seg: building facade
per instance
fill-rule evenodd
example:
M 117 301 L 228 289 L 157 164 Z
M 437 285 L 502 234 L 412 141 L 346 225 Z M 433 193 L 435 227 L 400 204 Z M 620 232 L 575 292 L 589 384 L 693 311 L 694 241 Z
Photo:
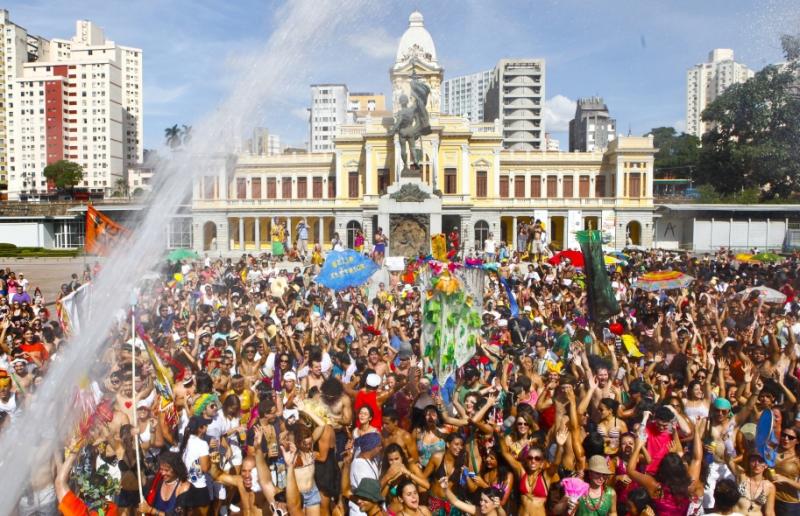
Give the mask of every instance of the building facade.
M 686 133 L 701 137 L 708 129 L 707 125 L 702 120 L 702 111 L 729 87 L 734 84 L 745 82 L 754 76 L 754 71 L 743 64 L 735 62 L 733 49 L 714 49 L 709 54 L 708 61 L 694 66 L 687 71 L 687 96 Z
M 308 150 L 313 153 L 320 152 L 331 152 L 334 148 L 334 139 L 341 125 L 347 121 L 348 99 L 348 90 L 346 85 L 340 84 L 319 84 L 311 86 L 311 106 L 309 110 L 309 139 Z
M 493 69 L 472 74 L 455 77 L 443 81 L 441 99 L 441 113 L 445 114 L 461 116 L 472 122 L 477 123 L 484 121 L 484 105 L 487 93 L 494 71 Z
M 246 149 L 249 154 L 256 155 L 276 155 L 280 154 L 282 150 L 279 135 L 270 133 L 269 129 L 261 127 L 254 128 L 252 136 L 246 142 Z
M 574 118 L 569 122 L 569 148 L 570 152 L 578 151 L 589 152 L 597 150 L 602 151 L 606 150 L 610 142 L 616 140 L 616 120 L 610 117 L 608 109 L 601 96 L 578 99 Z
M 142 86 L 142 53 L 140 49 L 124 47 L 106 39 L 102 29 L 88 21 L 77 21 L 76 34 L 71 40 L 54 40 L 47 42 L 40 38 L 39 55 L 30 54 L 13 75 L 6 73 L 7 98 L 5 102 L 7 120 L 6 131 L 9 152 L 8 165 L 8 187 L 10 199 L 33 198 L 53 190 L 44 177 L 43 171 L 46 166 L 62 159 L 73 161 L 84 167 L 84 179 L 78 186 L 90 191 L 109 194 L 125 181 L 127 168 L 141 162 L 143 157 Z
M 370 243 L 378 226 L 389 236 L 388 255 L 403 255 L 407 239 L 421 234 L 428 239 L 433 234 L 458 228 L 467 251 L 480 250 L 490 233 L 512 245 L 516 242 L 518 223 L 540 219 L 546 223 L 554 248 L 576 247 L 575 231 L 587 228 L 603 230 L 613 246 L 623 247 L 627 241 L 646 246 L 651 244 L 653 217 L 653 146 L 651 137 L 625 137 L 612 141 L 605 152 L 554 153 L 541 150 L 522 151 L 503 148 L 505 128 L 439 112 L 443 70 L 438 61 L 433 41 L 419 13 L 412 13 L 390 72 L 395 110 L 400 96 L 407 93 L 412 76 L 427 82 L 431 91 L 428 101 L 432 133 L 422 137 L 418 152 L 420 158 L 419 179 L 403 176 L 398 141 L 386 133 L 393 123 L 392 117 L 370 118 L 363 123 L 342 125 L 332 142 L 332 152 L 270 156 L 241 155 L 218 163 L 218 173 L 195 183 L 191 213 L 192 245 L 200 252 L 228 255 L 269 252 L 273 223 L 286 222 L 292 241 L 298 223 L 304 219 L 311 229 L 309 241 L 328 247 L 335 233 L 351 247 L 357 231 L 362 230 Z M 537 105 L 540 109 L 543 92 L 543 63 L 514 61 L 522 67 L 515 77 L 511 66 L 505 66 L 504 83 L 530 88 L 540 83 Z
M 498 120 L 502 128 L 503 147 L 511 150 L 527 151 L 544 149 L 545 142 L 544 138 L 545 132 L 543 113 L 545 94 L 545 61 L 541 59 L 501 59 L 495 67 L 486 95 L 484 110 L 484 121 L 491 122 Z

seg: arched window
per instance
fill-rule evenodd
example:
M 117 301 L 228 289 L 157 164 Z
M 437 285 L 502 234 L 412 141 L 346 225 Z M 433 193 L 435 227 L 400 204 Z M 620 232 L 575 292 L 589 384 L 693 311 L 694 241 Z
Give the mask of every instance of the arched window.
M 490 232 L 489 225 L 486 221 L 480 220 L 475 223 L 474 228 L 475 242 L 476 250 L 481 251 L 483 247 L 485 241 L 488 237 Z
M 352 220 L 347 223 L 346 229 L 347 235 L 347 247 L 351 249 L 355 247 L 354 243 L 357 232 L 362 229 L 361 224 L 354 220 Z

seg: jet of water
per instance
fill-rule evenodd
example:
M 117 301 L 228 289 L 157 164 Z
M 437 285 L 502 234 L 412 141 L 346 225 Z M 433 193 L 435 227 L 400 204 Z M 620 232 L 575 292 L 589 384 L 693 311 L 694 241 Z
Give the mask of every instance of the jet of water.
M 190 188 L 198 177 L 222 174 L 244 125 L 255 126 L 258 121 L 252 118 L 286 94 L 289 87 L 298 87 L 297 78 L 310 76 L 308 65 L 336 36 L 363 29 L 362 23 L 374 22 L 380 3 L 368 0 L 292 0 L 275 12 L 276 26 L 262 50 L 249 57 L 228 98 L 203 120 L 193 125 L 193 137 L 182 152 L 177 152 L 158 165 L 157 180 L 147 206 L 126 246 L 111 254 L 93 287 L 92 322 L 59 351 L 44 381 L 31 401 L 0 435 L 0 478 L 4 479 L 0 492 L 0 514 L 10 514 L 27 485 L 34 468 L 45 467 L 63 444 L 73 426 L 75 416 L 74 389 L 97 364 L 97 357 L 108 356 L 108 335 L 117 314 L 126 306 L 137 279 L 156 267 L 163 255 L 165 230 L 170 220 L 190 193 Z

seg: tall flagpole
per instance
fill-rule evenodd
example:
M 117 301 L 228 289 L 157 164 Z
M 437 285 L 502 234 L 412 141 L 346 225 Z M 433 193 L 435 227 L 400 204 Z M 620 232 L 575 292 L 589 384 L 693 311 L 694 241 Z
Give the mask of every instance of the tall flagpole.
M 133 428 L 136 430 L 134 443 L 135 451 L 139 497 L 140 503 L 144 501 L 142 485 L 142 481 L 141 462 L 139 450 L 139 437 L 138 432 L 139 430 L 137 416 L 136 385 L 136 339 L 135 310 L 137 303 L 137 295 L 135 291 L 131 297 L 131 319 L 132 351 L 132 398 Z

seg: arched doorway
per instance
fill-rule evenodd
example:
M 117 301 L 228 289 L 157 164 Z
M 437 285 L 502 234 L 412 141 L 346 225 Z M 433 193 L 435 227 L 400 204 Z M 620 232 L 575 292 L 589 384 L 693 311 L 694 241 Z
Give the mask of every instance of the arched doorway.
M 474 244 L 476 248 L 475 250 L 479 252 L 483 250 L 483 246 L 486 239 L 488 238 L 490 230 L 489 229 L 489 225 L 486 221 L 482 220 L 478 220 L 474 226 Z
M 632 221 L 628 223 L 626 231 L 626 245 L 641 245 L 641 224 L 637 221 Z
M 355 238 L 358 231 L 362 229 L 361 224 L 354 220 L 352 220 L 347 223 L 346 229 L 347 235 L 347 247 L 351 249 L 355 248 Z
M 565 248 L 565 233 L 566 217 L 562 216 L 551 216 L 549 227 L 545 228 L 549 236 L 549 242 L 555 251 L 561 250 Z
M 207 221 L 203 227 L 203 251 L 212 251 L 217 249 L 217 228 L 215 223 L 211 221 Z

